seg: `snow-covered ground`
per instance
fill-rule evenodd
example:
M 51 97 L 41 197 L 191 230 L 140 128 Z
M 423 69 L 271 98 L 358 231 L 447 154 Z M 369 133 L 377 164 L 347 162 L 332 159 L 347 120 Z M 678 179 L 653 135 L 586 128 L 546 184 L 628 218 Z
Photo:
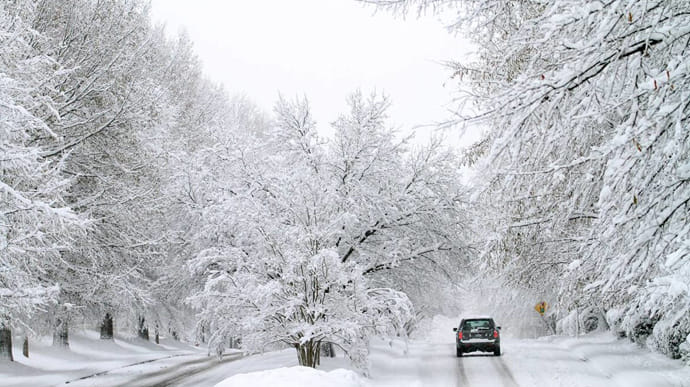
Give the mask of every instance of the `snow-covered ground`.
M 297 387 L 367 387 L 366 382 L 356 373 L 350 370 L 340 369 L 328 372 L 300 366 L 296 366 L 245 374 L 238 374 L 216 385 L 217 387 L 270 386 Z
M 87 331 L 70 332 L 70 351 L 53 348 L 50 344 L 50 338 L 30 341 L 29 359 L 22 355 L 21 340 L 13 340 L 14 363 L 0 363 L 0 386 L 30 387 L 55 385 L 108 371 L 113 372 L 122 369 L 136 369 L 135 363 L 140 367 L 150 364 L 178 363 L 206 356 L 206 350 L 168 339 L 162 339 L 160 345 L 133 337 L 129 338 L 117 338 L 113 340 L 99 340 L 99 332 Z
M 19 348 L 15 352 L 20 363 L 9 367 L 0 365 L 0 386 L 41 386 L 60 385 L 69 380 L 69 386 L 215 386 L 223 387 L 306 386 L 357 387 L 510 386 L 619 387 L 690 387 L 690 367 L 640 348 L 626 340 L 619 340 L 606 332 L 577 338 L 555 336 L 538 339 L 503 339 L 503 356 L 495 357 L 484 354 L 473 354 L 455 358 L 453 326 L 457 324 L 457 318 L 437 317 L 426 322 L 423 329 L 406 344 L 401 341 L 377 341 L 372 344 L 369 378 L 354 372 L 344 357 L 324 358 L 320 370 L 298 367 L 294 350 L 289 349 L 244 357 L 231 353 L 220 362 L 214 357 L 207 357 L 204 350 L 166 341 L 162 347 L 136 340 L 117 340 L 113 343 L 102 343 L 91 333 L 74 336 L 71 353 L 56 352 L 37 344 L 31 359 L 22 358 Z M 132 366 L 126 364 L 158 358 L 163 359 Z M 74 380 L 107 369 L 114 369 L 92 377 Z
M 578 338 L 553 336 L 535 340 L 503 338 L 503 354 L 500 358 L 480 353 L 470 354 L 460 358 L 455 357 L 453 328 L 460 321 L 455 318 L 437 317 L 425 323 L 425 329 L 406 345 L 400 341 L 386 342 L 378 341 L 372 344 L 370 378 L 353 378 L 351 374 L 340 374 L 338 361 L 325 359 L 323 369 L 328 372 L 306 370 L 295 365 L 293 350 L 264 355 L 266 361 L 279 367 L 294 366 L 289 369 L 272 369 L 241 374 L 231 377 L 216 387 L 255 387 L 274 386 L 401 387 L 497 386 L 550 387 L 643 387 L 690 386 L 690 367 L 640 348 L 626 340 L 619 340 L 607 332 Z M 252 360 L 248 357 L 228 366 L 228 372 L 238 372 L 231 368 Z M 333 382 L 336 376 L 341 376 L 338 383 Z

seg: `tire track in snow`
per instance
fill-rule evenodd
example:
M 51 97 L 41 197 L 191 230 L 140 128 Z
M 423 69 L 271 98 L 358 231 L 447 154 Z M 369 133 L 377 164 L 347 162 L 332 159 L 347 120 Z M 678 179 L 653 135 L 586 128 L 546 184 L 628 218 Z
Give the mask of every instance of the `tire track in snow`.
M 479 355 L 464 356 L 459 360 L 457 385 L 464 387 L 482 386 L 483 387 L 489 386 L 493 387 L 497 386 L 508 387 L 520 387 L 516 381 L 511 371 L 501 357 L 485 354 L 477 354 Z
M 464 364 L 462 360 L 464 359 L 460 358 L 459 358 L 457 362 L 456 373 L 457 377 L 456 378 L 456 386 L 459 387 L 465 387 L 470 386 L 469 381 L 465 372 Z
M 133 367 L 149 363 L 170 359 L 175 357 L 190 356 L 195 356 L 195 354 L 175 354 L 166 356 L 137 362 L 125 365 L 112 369 L 101 371 L 91 374 L 73 379 L 68 380 L 63 383 L 68 384 L 77 382 L 83 380 L 93 378 L 110 373 L 113 371 L 121 370 L 126 368 Z
M 223 359 L 219 361 L 214 357 L 208 357 L 184 363 L 171 367 L 162 369 L 151 373 L 140 375 L 136 380 L 136 385 L 140 387 L 156 387 L 169 386 L 184 380 L 186 378 L 206 371 L 219 365 L 229 362 L 235 361 L 243 357 L 241 355 L 226 355 Z M 122 385 L 123 387 L 132 385 L 131 381 Z
M 218 361 L 216 357 L 200 356 L 191 354 L 182 356 L 195 356 L 195 358 L 178 363 L 166 364 L 164 360 L 168 360 L 173 356 L 141 362 L 101 372 L 67 382 L 63 385 L 110 387 L 128 387 L 135 386 L 140 387 L 169 386 L 174 383 L 178 383 L 189 377 L 208 370 L 222 364 L 243 358 L 241 354 L 231 354 L 224 356 L 223 360 Z M 164 363 L 152 367 L 147 365 L 156 365 L 156 361 Z
M 491 362 L 496 370 L 501 374 L 502 379 L 502 383 L 504 387 L 519 387 L 519 386 L 514 377 L 512 373 L 503 360 L 502 357 L 494 357 Z

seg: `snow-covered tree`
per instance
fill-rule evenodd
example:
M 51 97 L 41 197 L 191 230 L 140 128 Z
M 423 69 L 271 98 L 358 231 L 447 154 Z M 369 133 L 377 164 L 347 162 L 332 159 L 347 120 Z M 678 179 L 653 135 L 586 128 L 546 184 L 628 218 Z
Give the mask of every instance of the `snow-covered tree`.
M 33 28 L 51 38 L 38 48 L 50 54 L 63 72 L 51 94 L 56 102 L 55 114 L 48 123 L 59 136 L 58 141 L 43 141 L 45 158 L 65 158 L 64 174 L 73 179 L 68 198 L 73 209 L 93 220 L 86 237 L 71 249 L 62 253 L 64 264 L 47 274 L 60 284 L 59 302 L 52 314 L 57 327 L 64 330 L 73 312 L 98 313 L 101 307 L 112 312 L 139 310 L 147 300 L 147 268 L 153 266 L 158 255 L 156 244 L 161 238 L 155 219 L 160 214 L 155 151 L 145 145 L 160 111 L 157 100 L 163 92 L 166 57 L 163 35 L 150 28 L 146 5 L 141 1 L 123 2 L 119 1 L 101 2 L 75 0 L 63 2 L 38 2 L 31 16 Z M 70 305 L 78 306 L 86 309 L 76 310 Z
M 440 1 L 381 1 L 375 2 L 401 8 L 456 6 L 457 27 L 476 40 L 478 53 L 475 63 L 457 63 L 452 68 L 470 90 L 469 97 L 481 114 L 466 119 L 483 121 L 493 128 L 488 136 L 484 160 L 476 164 L 484 176 L 478 197 L 493 210 L 486 256 L 511 284 L 538 289 L 559 302 L 553 304 L 565 314 L 570 310 L 596 308 L 608 313 L 610 323 L 634 337 L 652 337 L 650 344 L 671 356 L 679 356 L 678 349 L 690 332 L 690 295 L 688 288 L 690 230 L 687 219 L 690 186 L 688 176 L 689 143 L 688 44 L 690 37 L 690 3 L 681 0 L 584 2 L 567 0 L 494 2 L 474 0 Z
M 13 13 L 9 3 L 0 7 L 0 256 L 0 331 L 8 331 L 12 327 L 29 328 L 31 319 L 37 311 L 44 310 L 55 300 L 59 289 L 54 279 L 46 275 L 45 271 L 62 263 L 61 254 L 72 247 L 75 239 L 81 236 L 87 222 L 71 209 L 66 199 L 72 181 L 62 175 L 65 161 L 63 157 L 46 159 L 38 140 L 45 138 L 58 139 L 59 135 L 47 124 L 56 109 L 56 102 L 48 96 L 60 74 L 52 58 L 35 49 L 33 45 L 45 41 L 46 37 L 33 31 L 30 25 Z M 0 348 L 0 357 L 11 357 L 11 346 Z
M 155 309 L 161 323 L 178 332 L 190 332 L 189 324 L 197 324 L 197 341 L 206 342 L 208 330 L 204 320 L 195 320 L 184 298 L 202 287 L 203 280 L 186 270 L 186 262 L 199 251 L 212 247 L 217 243 L 219 230 L 223 228 L 226 215 L 218 212 L 218 201 L 222 201 L 241 177 L 232 173 L 237 169 L 228 163 L 234 156 L 234 150 L 243 146 L 236 142 L 245 136 L 259 135 L 268 128 L 268 116 L 244 96 L 238 96 L 230 98 L 222 88 L 189 74 L 178 78 L 187 81 L 197 79 L 187 84 L 184 93 L 173 94 L 180 99 L 173 103 L 180 108 L 173 120 L 175 124 L 171 131 L 171 139 L 165 146 L 168 151 L 169 179 L 165 188 L 170 204 L 167 215 L 170 238 L 166 257 L 154 286 L 154 292 L 159 305 Z
M 0 4 L 0 134 L 1 203 L 0 208 L 0 320 L 3 329 L 19 326 L 40 334 L 53 330 L 55 345 L 69 346 L 69 323 L 79 317 L 89 325 L 103 323 L 104 338 L 112 337 L 112 326 L 126 326 L 143 332 L 165 328 L 182 337 L 189 321 L 189 306 L 181 304 L 192 288 L 201 286 L 181 268 L 191 253 L 209 246 L 207 239 L 197 233 L 215 189 L 213 184 L 224 177 L 218 163 L 207 170 L 209 157 L 228 145 L 224 133 L 251 130 L 261 135 L 267 122 L 263 114 L 244 97 L 228 99 L 223 89 L 204 79 L 189 39 L 183 34 L 174 41 L 167 40 L 162 27 L 151 27 L 147 2 L 136 0 L 71 0 L 58 2 L 19 0 Z
M 128 319 L 133 327 L 142 315 L 151 315 L 153 281 L 159 278 L 160 263 L 170 245 L 167 220 L 168 198 L 163 191 L 164 184 L 174 167 L 168 164 L 166 143 L 170 142 L 177 112 L 183 110 L 180 89 L 200 80 L 199 66 L 190 55 L 188 42 L 169 43 L 161 29 L 150 26 L 147 3 L 140 1 L 109 1 L 73 0 L 61 2 L 18 0 L 2 4 L 2 119 L 2 161 L 3 205 L 1 246 L 12 250 L 3 264 L 16 279 L 7 283 L 30 292 L 36 286 L 49 286 L 52 303 L 44 317 L 50 317 L 57 330 L 55 344 L 66 344 L 68 322 L 75 313 L 99 320 L 107 313 Z M 23 296 L 28 305 L 43 300 L 36 288 L 33 297 Z M 19 319 L 14 306 L 7 319 Z M 43 326 L 34 315 L 32 328 Z M 73 224 L 82 232 L 78 235 L 71 234 Z M 22 294 L 8 291 L 2 296 Z
M 218 219 L 206 233 L 216 241 L 189 263 L 193 272 L 206 278 L 203 290 L 190 299 L 201 309 L 200 319 L 210 323 L 213 343 L 221 343 L 230 336 L 241 336 L 244 348 L 257 351 L 272 343 L 282 343 L 296 348 L 301 365 L 318 366 L 320 343 L 332 343 L 343 349 L 356 364 L 364 367 L 369 337 L 374 334 L 405 335 L 405 324 L 414 318 L 412 305 L 407 295 L 394 288 L 378 286 L 378 277 L 407 264 L 423 261 L 442 266 L 452 264 L 462 251 L 458 232 L 462 219 L 457 202 L 459 194 L 452 154 L 433 146 L 410 155 L 405 141 L 398 141 L 385 124 L 386 99 L 355 93 L 350 99 L 350 114 L 341 116 L 334 124 L 336 138 L 329 144 L 318 136 L 306 101 L 289 102 L 281 99 L 275 107 L 276 127 L 264 141 L 237 142 L 225 156 L 232 186 L 226 185 L 221 197 L 210 210 Z

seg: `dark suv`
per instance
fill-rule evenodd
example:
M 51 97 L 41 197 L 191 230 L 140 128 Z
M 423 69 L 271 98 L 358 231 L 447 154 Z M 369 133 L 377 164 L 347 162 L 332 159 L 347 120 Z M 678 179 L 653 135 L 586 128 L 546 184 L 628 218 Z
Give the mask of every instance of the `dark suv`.
M 456 356 L 460 357 L 465 353 L 478 351 L 491 352 L 496 356 L 500 356 L 500 331 L 501 327 L 495 325 L 494 320 L 489 317 L 480 317 L 476 318 L 468 318 L 461 320 L 459 327 L 452 330 L 456 333 Z

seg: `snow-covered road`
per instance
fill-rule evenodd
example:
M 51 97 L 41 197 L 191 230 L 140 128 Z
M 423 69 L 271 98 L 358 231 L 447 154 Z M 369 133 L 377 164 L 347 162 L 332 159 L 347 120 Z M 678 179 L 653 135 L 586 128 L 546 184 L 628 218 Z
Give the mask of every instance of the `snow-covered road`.
M 461 358 L 455 356 L 452 330 L 437 329 L 426 337 L 412 340 L 406 345 L 401 341 L 388 342 L 378 341 L 372 345 L 370 378 L 364 380 L 364 385 L 374 387 L 522 387 L 544 386 L 581 387 L 690 387 L 690 368 L 660 355 L 651 353 L 623 340 L 618 340 L 607 333 L 579 338 L 553 337 L 538 339 L 504 339 L 502 357 L 479 353 L 466 355 Z M 219 363 L 215 358 L 172 358 L 135 367 L 122 368 L 98 377 L 79 381 L 69 386 L 212 386 L 226 378 L 241 373 L 260 372 L 264 370 L 296 366 L 296 357 L 292 349 L 243 358 L 233 354 Z M 344 358 L 324 359 L 322 369 L 331 370 L 348 366 Z M 246 387 L 264 387 L 252 384 Z
M 435 342 L 413 341 L 409 343 L 407 356 L 402 343 L 395 343 L 391 346 L 384 343 L 376 344 L 372 356 L 372 366 L 371 385 L 379 387 L 389 387 L 398 386 L 402 383 L 407 386 L 500 386 L 513 387 L 519 385 L 515 378 L 511 369 L 507 364 L 505 356 L 495 357 L 489 354 L 479 353 L 467 355 L 461 358 L 456 358 L 454 344 L 446 338 L 445 342 Z
M 447 341 L 443 343 L 423 342 L 414 341 L 409 344 L 407 356 L 401 343 L 394 343 L 392 347 L 383 343 L 376 344 L 372 356 L 372 364 L 371 385 L 378 387 L 390 387 L 403 385 L 412 387 L 443 386 L 451 387 L 456 386 L 500 386 L 513 387 L 519 385 L 516 381 L 510 368 L 506 365 L 505 358 L 482 353 L 466 355 L 462 358 L 455 358 L 454 344 Z
M 158 360 L 144 362 L 94 374 L 68 381 L 62 384 L 75 387 L 90 387 L 94 386 L 103 387 L 129 386 L 146 387 L 162 387 L 176 385 L 205 372 L 225 365 L 240 358 L 241 354 L 230 354 L 219 361 L 217 358 L 198 355 L 194 355 L 166 358 Z
M 437 317 L 424 323 L 424 327 L 406 344 L 401 340 L 388 341 L 378 340 L 371 344 L 369 378 L 353 376 L 360 382 L 341 384 L 348 387 L 480 387 L 484 386 L 531 387 L 690 387 L 690 367 L 639 347 L 625 339 L 621 340 L 606 332 L 577 338 L 556 336 L 533 339 L 513 339 L 504 336 L 502 343 L 503 354 L 499 357 L 478 353 L 466 355 L 461 358 L 455 357 L 453 326 L 457 323 L 455 318 Z M 214 357 L 207 357 L 204 352 L 170 346 L 167 351 L 161 351 L 159 346 L 119 340 L 113 343 L 105 343 L 76 335 L 72 351 L 59 354 L 36 344 L 32 359 L 24 359 L 27 365 L 16 363 L 12 367 L 0 370 L 0 386 L 52 386 L 87 387 L 126 386 L 149 387 L 158 386 L 195 387 L 212 386 L 233 375 L 250 374 L 244 379 L 253 381 L 238 386 L 261 387 L 292 379 L 291 369 L 280 371 L 282 379 L 270 378 L 269 371 L 298 365 L 294 349 L 288 349 L 243 357 L 238 353 L 229 354 L 220 362 Z M 320 369 L 326 371 L 352 367 L 341 353 L 337 358 L 323 358 Z M 139 353 L 123 360 L 116 361 L 117 355 L 126 350 Z M 45 367 L 45 372 L 30 371 L 29 365 Z M 262 384 L 256 380 L 273 380 L 273 383 Z M 86 354 L 93 360 L 87 361 Z
M 501 357 L 494 357 L 486 358 L 473 356 L 463 359 L 457 363 L 458 377 L 456 380 L 456 386 L 465 386 L 484 385 L 513 387 L 518 385 L 515 380 L 509 368 L 508 368 Z
M 362 381 L 361 386 L 374 387 L 564 387 L 690 387 L 690 367 L 640 348 L 626 340 L 615 339 L 609 332 L 577 338 L 557 336 L 535 339 L 516 339 L 504 338 L 502 356 L 498 357 L 489 354 L 477 353 L 457 358 L 455 354 L 452 327 L 455 323 L 453 319 L 437 318 L 430 324 L 426 334 L 417 337 L 406 344 L 401 341 L 377 341 L 372 344 L 370 378 Z M 260 372 L 247 380 L 258 381 L 263 370 L 297 366 L 294 350 L 285 350 L 244 358 L 214 366 L 210 362 L 208 368 L 169 380 L 171 386 L 212 386 L 227 377 L 242 373 Z M 327 371 L 349 366 L 343 357 L 334 359 L 323 359 L 322 369 Z M 264 387 L 264 383 L 252 383 L 246 387 Z
M 555 336 L 538 339 L 503 339 L 503 356 L 497 357 L 487 354 L 470 354 L 458 359 L 455 355 L 452 330 L 441 321 L 435 321 L 440 324 L 424 336 L 412 340 L 406 345 L 400 341 L 389 342 L 379 341 L 372 345 L 370 378 L 351 386 L 382 387 L 626 387 L 690 387 L 690 367 L 640 348 L 625 340 L 619 340 L 608 333 L 604 333 L 577 338 Z M 276 380 L 290 380 L 267 377 L 261 370 L 295 366 L 296 360 L 293 350 L 285 350 L 256 357 L 252 356 L 215 368 L 205 375 L 200 374 L 180 385 L 211 386 L 224 375 L 229 376 L 240 373 L 257 372 L 244 379 L 254 382 L 238 386 L 259 387 L 274 385 Z M 332 370 L 347 366 L 347 362 L 341 359 L 324 359 L 322 370 Z M 274 381 L 261 384 L 265 380 Z
M 413 340 L 406 346 L 400 342 L 387 343 L 379 342 L 373 346 L 370 384 L 374 387 L 408 386 L 413 387 L 449 386 L 466 387 L 498 386 L 513 387 L 552 386 L 575 387 L 654 387 L 679 386 L 690 387 L 690 367 L 640 348 L 626 340 L 617 339 L 607 332 L 578 338 L 556 336 L 537 339 L 516 339 L 504 338 L 502 344 L 503 354 L 499 358 L 489 354 L 475 353 L 456 358 L 452 330 L 456 321 L 438 317 L 430 324 L 427 334 Z

